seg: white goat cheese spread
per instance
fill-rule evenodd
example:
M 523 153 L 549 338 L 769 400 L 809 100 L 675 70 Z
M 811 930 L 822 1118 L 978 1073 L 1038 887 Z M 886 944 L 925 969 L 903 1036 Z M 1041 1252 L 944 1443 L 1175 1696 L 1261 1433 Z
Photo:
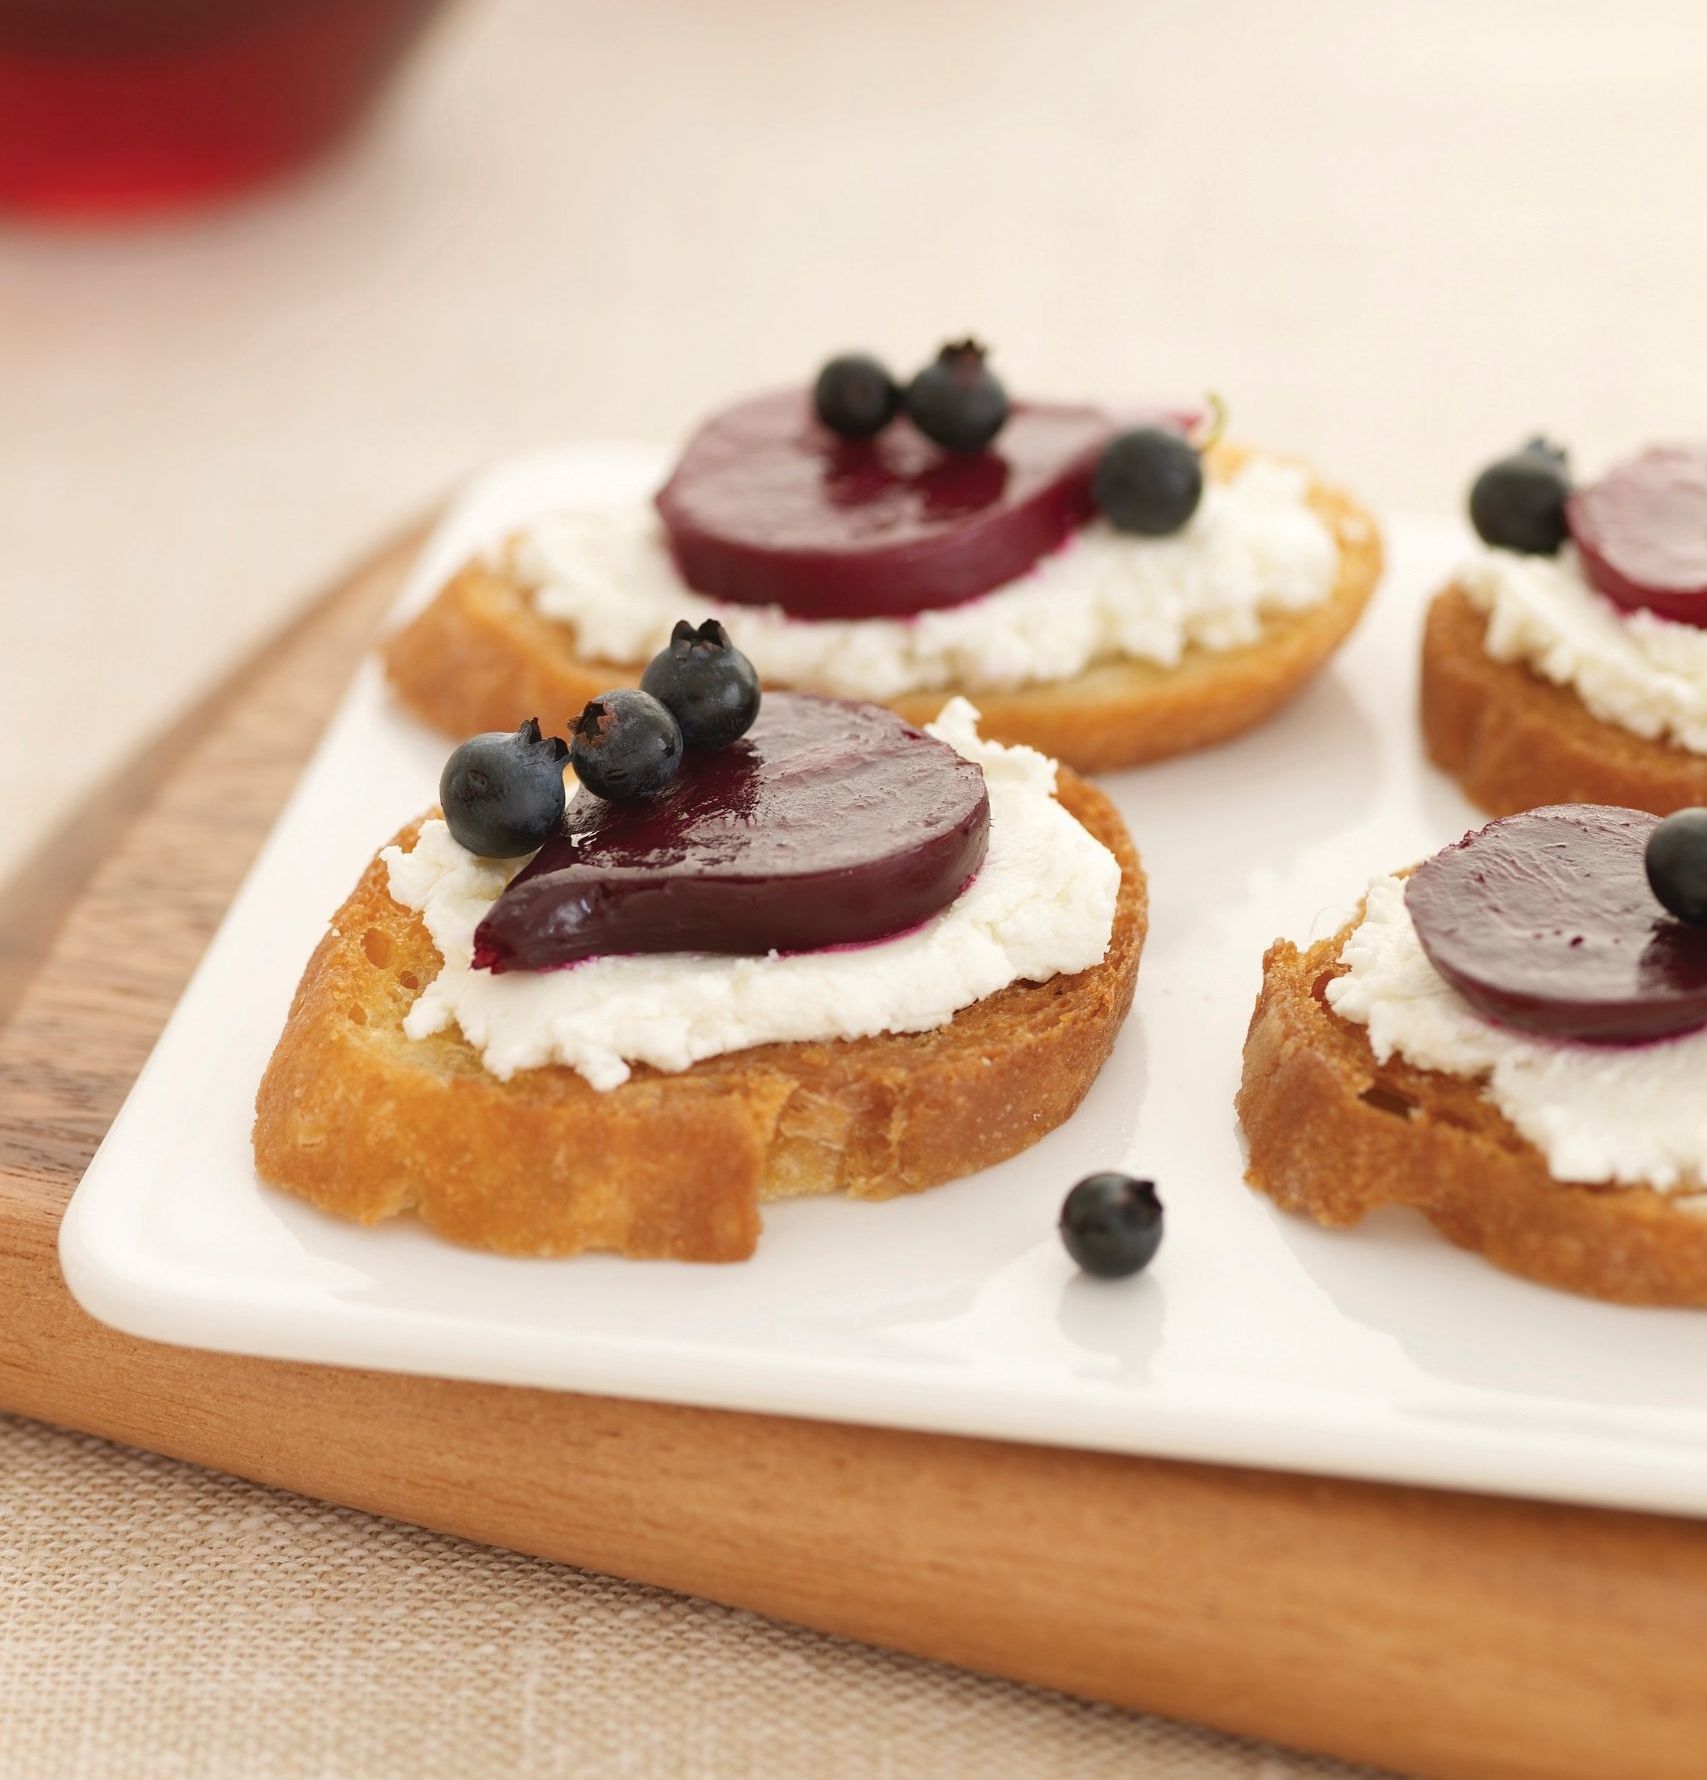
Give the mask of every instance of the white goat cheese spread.
M 1297 466 L 1255 457 L 1228 480 L 1208 482 L 1198 511 L 1179 533 L 1158 539 L 1123 533 L 1102 520 L 1091 523 L 1021 577 L 968 602 L 903 618 L 803 621 L 776 607 L 712 603 L 683 584 L 651 503 L 555 514 L 532 523 L 506 546 L 509 570 L 530 589 L 539 613 L 574 626 L 580 654 L 615 664 L 643 663 L 667 643 L 675 621 L 720 617 L 766 682 L 841 697 L 887 700 L 905 693 L 959 687 L 997 691 L 1068 679 L 1103 661 L 1129 659 L 1173 668 L 1188 648 L 1223 650 L 1256 642 L 1269 618 L 1318 607 L 1334 590 L 1340 560 L 1335 536 L 1308 502 L 1309 474 Z
M 1336 1014 L 1366 1027 L 1372 1052 L 1381 1064 L 1397 1054 L 1416 1067 L 1480 1081 L 1486 1094 L 1522 1136 L 1543 1153 L 1551 1176 L 1562 1182 L 1652 1186 L 1663 1193 L 1707 1191 L 1707 1029 L 1640 1045 L 1614 1046 L 1554 1040 L 1495 1025 L 1477 1014 L 1429 962 L 1405 904 L 1403 880 L 1387 876 L 1371 885 L 1364 916 L 1340 953 L 1347 971 L 1327 984 L 1326 999 Z
M 455 1026 L 498 1078 L 549 1064 L 568 1065 L 600 1091 L 620 1086 L 636 1064 L 677 1072 L 704 1058 L 773 1042 L 815 1041 L 930 1030 L 947 1024 L 959 1010 L 1018 981 L 1039 981 L 1100 963 L 1111 941 L 1120 881 L 1118 861 L 1056 800 L 1056 763 L 1027 747 L 1006 747 L 979 737 L 975 708 L 956 698 L 928 730 L 983 769 L 990 801 L 989 852 L 977 876 L 955 901 L 922 926 L 889 940 L 853 949 L 753 957 L 671 954 L 600 957 L 567 969 L 495 973 L 472 968 L 474 930 L 522 862 L 478 858 L 455 841 L 442 819 L 427 821 L 411 850 L 386 849 L 390 892 L 398 902 L 420 914 L 444 963 L 406 1015 L 405 1032 L 418 1040 Z
M 1568 544 L 1555 558 L 1484 549 L 1466 564 L 1458 578 L 1475 607 L 1488 618 L 1484 647 L 1492 659 L 1523 663 L 1551 682 L 1571 688 L 1593 715 L 1642 737 L 1667 742 L 1707 756 L 1707 629 L 1665 618 L 1646 610 L 1624 610 L 1593 588 L 1583 575 L 1574 550 Z

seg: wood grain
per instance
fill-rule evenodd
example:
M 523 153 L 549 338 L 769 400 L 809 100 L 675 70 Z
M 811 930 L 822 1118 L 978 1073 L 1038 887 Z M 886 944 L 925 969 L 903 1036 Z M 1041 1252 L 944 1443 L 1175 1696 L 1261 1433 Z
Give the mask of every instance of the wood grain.
M 122 1338 L 84 1317 L 62 1288 L 53 1245 L 64 1204 L 304 758 L 407 555 L 401 547 L 370 564 L 129 770 L 0 901 L 11 1009 L 0 1057 L 0 1406 L 317 1496 L 947 1661 L 1444 1780 L 1699 1780 L 1707 1771 L 1707 1527 L 1681 1520 L 445 1382 L 201 1354 Z

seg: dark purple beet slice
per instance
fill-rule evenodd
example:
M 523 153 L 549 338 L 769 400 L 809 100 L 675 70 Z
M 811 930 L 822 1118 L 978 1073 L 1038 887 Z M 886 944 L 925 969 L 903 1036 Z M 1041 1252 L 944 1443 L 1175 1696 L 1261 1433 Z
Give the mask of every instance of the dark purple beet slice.
M 720 751 L 687 751 L 675 780 L 656 798 L 614 804 L 578 791 L 559 832 L 512 881 L 476 931 L 475 964 L 496 971 L 552 968 L 603 954 L 678 952 L 741 955 L 802 951 L 887 938 L 922 922 L 951 903 L 981 866 L 988 842 L 989 805 L 981 768 L 882 707 L 772 692 L 747 736 Z
M 1567 523 L 1589 583 L 1626 609 L 1648 609 L 1666 618 L 1707 628 L 1707 443 L 1655 446 L 1570 496 L 1566 510 Z
M 1089 407 L 1018 403 L 991 448 L 974 454 L 945 453 L 902 417 L 867 442 L 843 440 L 816 421 L 808 392 L 790 391 L 751 398 L 714 416 L 694 435 L 656 501 L 677 566 L 687 584 L 709 597 L 742 604 L 776 604 L 803 618 L 851 618 L 904 615 L 966 601 L 1021 575 L 1093 517 L 1091 482 L 1097 456 L 1116 426 L 1110 415 Z
M 1425 951 L 1436 968 L 1477 1011 L 1492 1021 L 1556 1038 L 1608 1042 L 1640 1042 L 1707 1026 L 1707 929 L 1688 927 L 1669 916 L 1653 895 L 1644 870 L 1644 847 L 1659 819 L 1645 812 L 1599 805 L 1550 806 L 1495 822 L 1428 860 L 1407 882 L 1405 902 Z

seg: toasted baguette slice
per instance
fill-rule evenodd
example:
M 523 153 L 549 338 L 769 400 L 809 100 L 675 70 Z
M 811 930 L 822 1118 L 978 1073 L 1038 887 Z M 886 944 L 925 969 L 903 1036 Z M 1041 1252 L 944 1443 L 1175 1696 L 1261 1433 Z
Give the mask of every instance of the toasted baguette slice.
M 1646 1186 L 1606 1187 L 1561 1183 L 1549 1173 L 1543 1154 L 1521 1136 L 1473 1080 L 1416 1068 L 1398 1057 L 1378 1065 L 1362 1026 L 1337 1016 L 1325 1002 L 1325 985 L 1342 971 L 1339 958 L 1352 926 L 1304 951 L 1278 941 L 1265 956 L 1262 987 L 1248 1035 L 1237 1107 L 1249 1144 L 1248 1181 L 1289 1211 L 1304 1212 L 1325 1226 L 1350 1226 L 1372 1208 L 1393 1203 L 1418 1208 L 1450 1240 L 1517 1274 L 1563 1289 L 1623 1303 L 1707 1307 L 1707 1195 L 1668 1196 Z
M 368 1224 L 412 1209 L 441 1234 L 463 1244 L 519 1255 L 558 1256 L 591 1249 L 700 1261 L 740 1260 L 755 1248 L 762 1200 L 835 1192 L 872 1200 L 925 1189 L 993 1164 L 1029 1146 L 1072 1114 L 1102 1066 L 1131 1003 L 1147 919 L 1145 879 L 1124 824 L 1103 794 L 1064 771 L 1060 800 L 1118 858 L 1123 877 L 1110 949 L 1101 964 L 1074 975 L 1009 986 L 928 1033 L 760 1047 L 704 1060 L 675 1075 L 640 1067 L 624 1086 L 600 1093 L 567 1067 L 538 1068 L 499 1082 L 455 1031 L 417 1042 L 403 1035 L 402 1019 L 441 961 L 419 917 L 390 898 L 384 863 L 372 862 L 310 961 L 259 1092 L 253 1142 L 259 1174 L 330 1212 Z
M 981 709 L 982 733 L 997 741 L 1028 744 L 1084 773 L 1149 762 L 1225 740 L 1264 720 L 1298 692 L 1354 628 L 1380 580 L 1383 547 L 1373 518 L 1342 492 L 1316 482 L 1308 499 L 1338 541 L 1340 568 L 1328 600 L 1302 613 L 1272 616 L 1256 643 L 1220 652 L 1193 647 L 1173 669 L 1134 661 L 1103 663 L 1070 680 L 1005 691 L 969 686 L 905 695 L 886 702 L 914 724 L 930 722 L 953 696 L 967 695 Z M 532 714 L 559 725 L 601 691 L 637 683 L 645 663 L 608 662 L 581 655 L 573 626 L 538 614 L 528 588 L 497 569 L 476 561 L 463 569 L 421 615 L 387 641 L 384 658 L 393 687 L 406 706 L 452 736 L 513 727 Z M 1212 473 L 1225 477 L 1249 454 L 1229 445 L 1214 452 Z
M 1427 751 L 1434 762 L 1452 775 L 1472 800 L 1495 817 L 1556 803 L 1592 803 L 1642 809 L 1663 816 L 1682 808 L 1707 804 L 1707 758 L 1661 740 L 1646 739 L 1594 716 L 1570 687 L 1553 684 L 1522 663 L 1497 661 L 1485 651 L 1487 619 L 1456 584 L 1435 597 L 1426 620 L 1422 653 L 1421 720 Z

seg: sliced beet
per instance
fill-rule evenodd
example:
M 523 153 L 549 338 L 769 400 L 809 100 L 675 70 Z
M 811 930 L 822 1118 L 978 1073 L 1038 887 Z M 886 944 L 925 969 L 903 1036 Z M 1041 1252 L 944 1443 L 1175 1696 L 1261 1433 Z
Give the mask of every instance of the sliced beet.
M 1557 1038 L 1605 1042 L 1645 1041 L 1707 1026 L 1707 929 L 1689 927 L 1667 915 L 1648 885 L 1644 861 L 1645 843 L 1659 819 L 1645 812 L 1604 806 L 1570 805 L 1541 808 L 1493 823 L 1428 860 L 1408 881 L 1405 901 L 1424 949 L 1436 969 L 1483 1016 L 1498 1023 Z
M 686 952 L 743 955 L 802 951 L 887 938 L 922 922 L 951 903 L 980 868 L 988 842 L 989 804 L 981 768 L 881 707 L 769 692 L 754 726 L 741 740 L 714 752 L 688 750 L 673 781 L 655 798 L 616 803 L 577 792 L 560 831 L 512 881 L 476 930 L 475 965 L 496 971 L 544 969 L 611 954 Z
M 1091 483 L 1098 455 L 1116 427 L 1110 416 L 1090 407 L 1018 403 L 991 448 L 977 453 L 946 453 L 901 417 L 868 441 L 842 439 L 816 420 L 809 392 L 791 391 L 752 398 L 717 414 L 695 434 L 656 500 L 676 564 L 687 585 L 712 598 L 742 604 L 775 604 L 808 619 L 896 616 L 961 603 L 1018 577 L 1090 520 L 1094 512 Z
M 1707 628 L 1707 443 L 1654 447 L 1572 494 L 1566 505 L 1567 524 L 1589 583 L 1623 608 L 1648 610 L 1679 622 Z

